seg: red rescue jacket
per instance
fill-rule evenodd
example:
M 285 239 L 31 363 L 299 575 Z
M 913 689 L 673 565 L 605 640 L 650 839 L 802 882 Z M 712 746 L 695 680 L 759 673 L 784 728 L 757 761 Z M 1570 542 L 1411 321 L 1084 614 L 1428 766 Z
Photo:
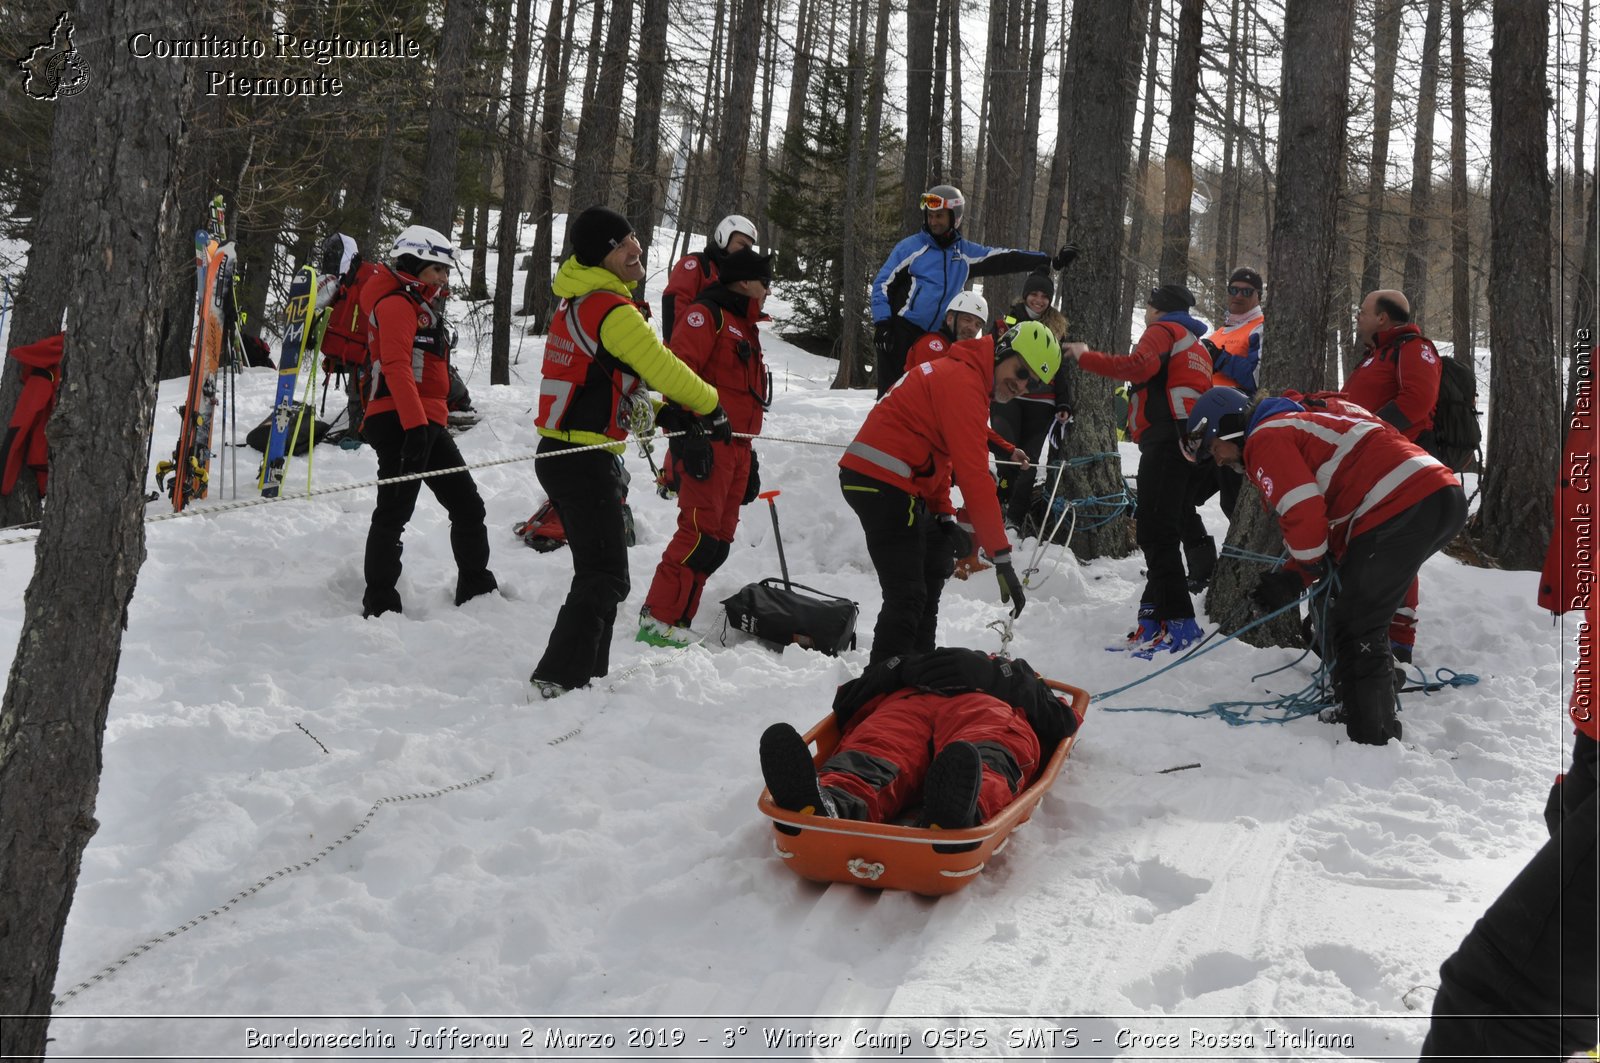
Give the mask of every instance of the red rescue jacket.
M 397 411 L 402 427 L 409 430 L 430 423 L 445 425 L 448 420 L 447 398 L 450 390 L 448 330 L 442 315 L 425 302 L 416 279 L 384 265 L 361 287 L 359 301 L 368 311 L 369 344 L 374 370 L 367 397 L 366 416 L 389 411 Z
M 1247 475 L 1261 491 L 1262 505 L 1277 518 L 1293 560 L 1301 566 L 1313 565 L 1326 554 L 1341 559 L 1351 539 L 1391 518 L 1438 490 L 1460 483 L 1447 467 L 1380 421 L 1313 411 L 1278 413 L 1263 408 L 1249 430 L 1242 455 Z
M 672 266 L 662 297 L 662 318 L 663 340 L 669 344 L 690 307 L 708 286 L 717 282 L 719 272 L 716 257 L 707 249 L 686 255 Z
M 48 472 L 48 450 L 45 428 L 56 403 L 61 379 L 60 364 L 64 351 L 64 332 L 33 343 L 13 348 L 8 354 L 23 367 L 25 379 L 0 449 L 0 495 L 9 495 L 15 487 L 24 465 L 33 471 L 40 496 L 46 495 Z
M 1393 425 L 1409 440 L 1414 441 L 1433 426 L 1433 414 L 1437 404 L 1442 369 L 1437 350 L 1415 324 L 1405 324 L 1375 335 L 1371 350 L 1346 381 L 1343 395 Z
M 886 483 L 924 500 L 934 514 L 955 514 L 950 494 L 952 476 L 960 482 L 978 543 L 991 557 L 1010 548 L 997 496 L 991 487 L 987 458 L 988 418 L 994 384 L 993 344 L 987 338 L 955 343 L 947 358 L 913 365 L 875 405 L 838 465 Z
M 713 386 L 735 432 L 756 435 L 761 431 L 764 412 L 771 404 L 771 378 L 764 361 L 756 319 L 751 316 L 748 298 L 716 283 L 706 288 L 682 316 L 671 344 L 672 352 L 704 381 Z M 747 439 L 734 441 L 748 446 Z
M 1158 318 L 1141 336 L 1133 351 L 1127 355 L 1112 355 L 1096 351 L 1085 352 L 1078 361 L 1080 369 L 1112 379 L 1130 381 L 1128 431 L 1134 443 L 1176 440 L 1194 402 L 1212 385 L 1213 366 L 1208 351 L 1197 341 L 1206 326 L 1186 314 L 1178 313 Z M 1199 332 L 1185 322 L 1193 322 Z
M 1600 425 L 1590 400 L 1582 396 L 1566 441 L 1555 501 L 1555 530 L 1547 552 L 1538 595 L 1539 605 L 1557 614 L 1583 609 L 1585 621 L 1579 634 L 1569 714 L 1577 730 L 1600 742 L 1600 721 L 1596 701 L 1600 696 L 1595 679 L 1600 660 L 1595 641 L 1600 638 L 1596 606 L 1597 590 L 1596 535 L 1600 512 L 1600 476 Z

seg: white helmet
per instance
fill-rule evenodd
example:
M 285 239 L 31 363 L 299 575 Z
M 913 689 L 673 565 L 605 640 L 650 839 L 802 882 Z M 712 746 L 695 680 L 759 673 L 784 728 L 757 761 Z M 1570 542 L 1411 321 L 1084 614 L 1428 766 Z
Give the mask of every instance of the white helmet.
M 738 215 L 729 215 L 718 224 L 713 235 L 713 243 L 719 250 L 726 251 L 733 236 L 738 233 L 743 233 L 750 239 L 753 245 L 758 242 L 758 232 L 754 223 L 744 216 Z
M 987 324 L 988 319 L 988 306 L 984 297 L 974 291 L 964 290 L 953 296 L 947 308 L 947 312 L 967 313 L 975 316 Z
M 390 254 L 391 259 L 404 255 L 410 255 L 425 263 L 435 263 L 453 267 L 456 263 L 454 247 L 446 236 L 432 228 L 420 225 L 409 225 L 397 236 Z

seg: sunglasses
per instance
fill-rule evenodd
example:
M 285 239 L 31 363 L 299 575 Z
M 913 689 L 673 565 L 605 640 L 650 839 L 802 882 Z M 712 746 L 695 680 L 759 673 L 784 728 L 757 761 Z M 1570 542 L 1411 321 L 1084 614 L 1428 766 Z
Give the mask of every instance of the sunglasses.
M 923 211 L 953 210 L 961 206 L 963 202 L 960 198 L 952 197 L 946 197 L 931 193 L 924 193 L 920 198 L 920 206 Z
M 1229 285 L 1226 290 L 1228 295 L 1233 297 L 1246 298 L 1255 294 L 1255 289 L 1248 286 L 1239 286 Z

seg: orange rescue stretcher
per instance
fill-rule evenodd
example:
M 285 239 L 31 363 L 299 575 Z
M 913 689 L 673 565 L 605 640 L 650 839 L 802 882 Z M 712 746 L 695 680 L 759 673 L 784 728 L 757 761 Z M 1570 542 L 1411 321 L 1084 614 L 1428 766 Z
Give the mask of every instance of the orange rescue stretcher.
M 769 791 L 763 788 L 757 808 L 772 821 L 775 852 L 797 874 L 811 881 L 852 883 L 871 888 L 904 890 L 931 897 L 956 892 L 970 883 L 1005 845 L 1013 829 L 1029 819 L 1037 804 L 1056 781 L 1077 738 L 1078 731 L 1062 740 L 1050 756 L 1038 778 L 992 819 L 967 830 L 931 830 L 904 825 L 846 820 L 784 810 L 774 804 Z M 842 736 L 832 712 L 803 736 L 816 750 L 813 759 L 819 769 L 836 748 Z M 1053 680 L 1045 680 L 1050 687 L 1066 696 L 1081 726 L 1091 697 L 1082 689 Z

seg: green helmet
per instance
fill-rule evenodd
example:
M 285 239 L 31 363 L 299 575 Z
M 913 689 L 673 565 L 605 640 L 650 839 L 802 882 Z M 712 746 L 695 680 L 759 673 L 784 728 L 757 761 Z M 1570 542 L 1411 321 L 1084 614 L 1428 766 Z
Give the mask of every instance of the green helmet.
M 1029 320 L 1015 325 L 1001 337 L 996 347 L 995 357 L 997 364 L 1012 354 L 1018 355 L 1041 382 L 1050 382 L 1061 365 L 1061 353 L 1059 344 L 1053 332 L 1040 322 Z

